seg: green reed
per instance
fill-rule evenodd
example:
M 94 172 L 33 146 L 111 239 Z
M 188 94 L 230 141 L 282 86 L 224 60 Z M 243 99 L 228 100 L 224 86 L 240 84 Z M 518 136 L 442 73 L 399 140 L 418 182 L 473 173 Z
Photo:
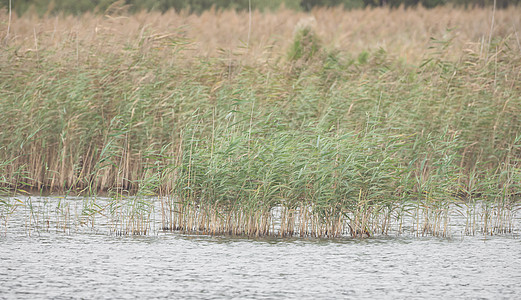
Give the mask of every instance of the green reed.
M 469 234 L 477 231 L 477 222 L 484 233 L 512 231 L 512 214 L 519 202 L 520 169 L 521 95 L 519 81 L 521 54 L 512 46 L 513 38 L 498 40 L 488 49 L 490 57 L 463 52 L 457 60 L 447 54 L 448 41 L 433 41 L 432 50 L 418 66 L 408 64 L 381 49 L 354 55 L 325 47 L 307 28 L 305 34 L 297 35 L 288 58 L 281 57 L 277 63 L 238 62 L 233 67 L 218 58 L 191 58 L 185 61 L 182 52 L 174 52 L 166 62 L 159 48 L 129 45 L 124 56 L 87 48 L 96 58 L 86 59 L 79 64 L 77 54 L 64 52 L 60 63 L 54 60 L 52 50 L 43 50 L 26 62 L 7 64 L 3 58 L 0 80 L 0 187 L 3 194 L 31 189 L 42 192 L 95 195 L 108 193 L 112 200 L 106 207 L 93 200 L 85 202 L 81 215 L 84 222 L 94 226 L 97 215 L 107 215 L 112 221 L 113 231 L 122 234 L 145 234 L 150 231 L 155 200 L 151 196 L 159 196 L 163 229 L 216 234 L 304 236 L 363 236 L 387 233 L 392 224 L 411 216 L 416 234 L 446 235 L 451 207 L 467 207 Z M 70 207 L 58 205 L 63 227 L 70 223 Z M 15 207 L 13 203 L 1 201 L 3 222 Z M 15 57 L 16 49 L 2 48 L 3 57 Z M 40 222 L 37 214 L 30 213 L 29 222 Z

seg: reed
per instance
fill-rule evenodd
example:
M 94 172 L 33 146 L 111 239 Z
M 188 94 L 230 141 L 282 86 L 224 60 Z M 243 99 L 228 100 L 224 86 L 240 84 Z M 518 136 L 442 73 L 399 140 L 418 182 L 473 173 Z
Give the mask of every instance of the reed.
M 243 42 L 248 38 L 247 14 L 233 11 L 205 12 L 198 16 L 170 12 L 99 16 L 13 17 L 0 60 L 0 192 L 13 195 L 23 191 L 42 193 L 83 194 L 93 196 L 79 212 L 80 223 L 94 227 L 99 216 L 108 219 L 114 234 L 147 234 L 154 228 L 156 203 L 161 214 L 161 229 L 211 234 L 337 237 L 347 235 L 358 237 L 385 234 L 395 225 L 402 231 L 402 220 L 412 218 L 416 235 L 447 235 L 452 210 L 468 211 L 467 232 L 504 233 L 512 230 L 512 220 L 520 199 L 521 113 L 521 46 L 516 28 L 521 28 L 518 7 L 497 11 L 491 33 L 489 9 L 458 10 L 442 8 L 418 10 L 364 10 L 316 9 L 309 14 L 284 10 L 274 13 L 253 11 L 251 35 L 247 47 Z M 57 203 L 55 227 L 66 230 L 74 225 L 70 207 Z M 49 214 L 32 210 L 27 222 L 40 224 L 49 220 Z M 3 222 L 16 207 L 7 200 L 0 202 Z M 315 25 L 295 28 L 298 20 L 311 17 Z M 110 196 L 108 205 L 95 201 L 99 195 Z

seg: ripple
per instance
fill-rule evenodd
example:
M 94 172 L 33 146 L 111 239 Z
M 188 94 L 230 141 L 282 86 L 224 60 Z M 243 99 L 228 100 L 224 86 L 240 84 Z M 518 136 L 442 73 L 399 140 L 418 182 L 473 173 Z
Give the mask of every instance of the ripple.
M 512 297 L 520 293 L 521 274 L 518 268 L 521 262 L 519 240 L 503 237 L 486 239 L 468 237 L 462 240 L 428 238 L 422 239 L 390 238 L 359 241 L 287 240 L 256 240 L 219 237 L 187 236 L 173 234 L 151 237 L 134 237 L 118 238 L 96 235 L 84 235 L 32 237 L 4 239 L 0 248 L 0 277 L 2 298 L 121 298 L 125 299 L 178 297 L 189 298 L 252 298 L 256 299 L 275 298 L 338 298 L 351 297 L 362 298 L 447 297 L 484 298 Z

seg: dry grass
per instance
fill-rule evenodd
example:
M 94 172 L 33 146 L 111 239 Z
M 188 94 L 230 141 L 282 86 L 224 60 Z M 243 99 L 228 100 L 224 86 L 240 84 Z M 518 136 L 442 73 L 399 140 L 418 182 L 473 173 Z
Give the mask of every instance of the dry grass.
M 317 9 L 308 14 L 287 10 L 271 13 L 253 12 L 250 47 L 245 49 L 248 36 L 249 17 L 247 12 L 223 11 L 208 11 L 199 16 L 179 14 L 172 11 L 162 14 L 156 12 L 127 15 L 105 16 L 86 14 L 80 17 L 62 16 L 40 18 L 33 16 L 13 17 L 8 46 L 18 48 L 17 54 L 23 58 L 28 54 L 44 50 L 54 50 L 58 61 L 63 55 L 77 56 L 79 63 L 91 62 L 96 56 L 106 53 L 125 53 L 125 47 L 139 45 L 149 50 L 162 51 L 167 60 L 172 49 L 164 44 L 172 41 L 189 43 L 189 47 L 184 47 L 186 57 L 219 57 L 238 59 L 232 54 L 240 54 L 241 59 L 261 61 L 280 57 L 289 45 L 296 25 L 300 20 L 312 17 L 316 20 L 316 32 L 326 46 L 357 55 L 361 52 L 382 48 L 392 55 L 402 57 L 410 62 L 418 62 L 428 49 L 430 38 L 443 39 L 449 38 L 447 29 L 451 29 L 451 56 L 458 57 L 466 48 L 477 52 L 488 40 L 490 35 L 500 39 L 512 35 L 521 36 L 516 30 L 521 30 L 521 9 L 513 7 L 496 11 L 493 29 L 491 33 L 492 11 L 488 9 L 459 10 L 447 7 L 440 7 L 435 9 L 393 10 L 382 8 L 348 11 L 337 9 Z M 0 31 L 4 36 L 7 30 L 7 13 L 3 11 Z

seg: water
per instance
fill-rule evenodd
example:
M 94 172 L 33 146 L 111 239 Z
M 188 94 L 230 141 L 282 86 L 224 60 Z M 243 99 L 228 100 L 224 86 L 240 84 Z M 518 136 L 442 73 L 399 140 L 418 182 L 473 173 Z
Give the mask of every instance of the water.
M 390 298 L 460 298 L 521 299 L 521 242 L 519 229 L 521 220 L 518 216 L 512 219 L 514 231 L 508 234 L 467 236 L 463 234 L 464 217 L 451 217 L 451 233 L 448 238 L 419 237 L 414 234 L 394 234 L 363 239 L 344 238 L 336 239 L 292 238 L 264 238 L 260 239 L 189 235 L 161 232 L 161 215 L 153 215 L 150 221 L 151 234 L 144 236 L 115 236 L 111 218 L 89 217 L 89 213 L 104 206 L 103 201 L 95 203 L 90 199 L 54 199 L 49 197 L 8 199 L 10 204 L 25 203 L 7 215 L 9 206 L 3 205 L 3 221 L 8 221 L 0 225 L 0 299 L 143 299 L 166 298 L 201 299 L 273 299 Z
M 521 292 L 521 240 L 510 237 L 466 237 L 459 239 L 389 237 L 385 238 L 327 240 L 311 239 L 252 239 L 168 234 L 140 237 L 121 237 L 93 234 L 66 235 L 50 233 L 38 236 L 3 236 L 0 241 L 0 299 L 68 299 L 72 298 L 105 299 L 119 298 L 123 299 L 144 298 L 264 299 L 283 298 L 301 299 L 362 298 L 520 298 Z

